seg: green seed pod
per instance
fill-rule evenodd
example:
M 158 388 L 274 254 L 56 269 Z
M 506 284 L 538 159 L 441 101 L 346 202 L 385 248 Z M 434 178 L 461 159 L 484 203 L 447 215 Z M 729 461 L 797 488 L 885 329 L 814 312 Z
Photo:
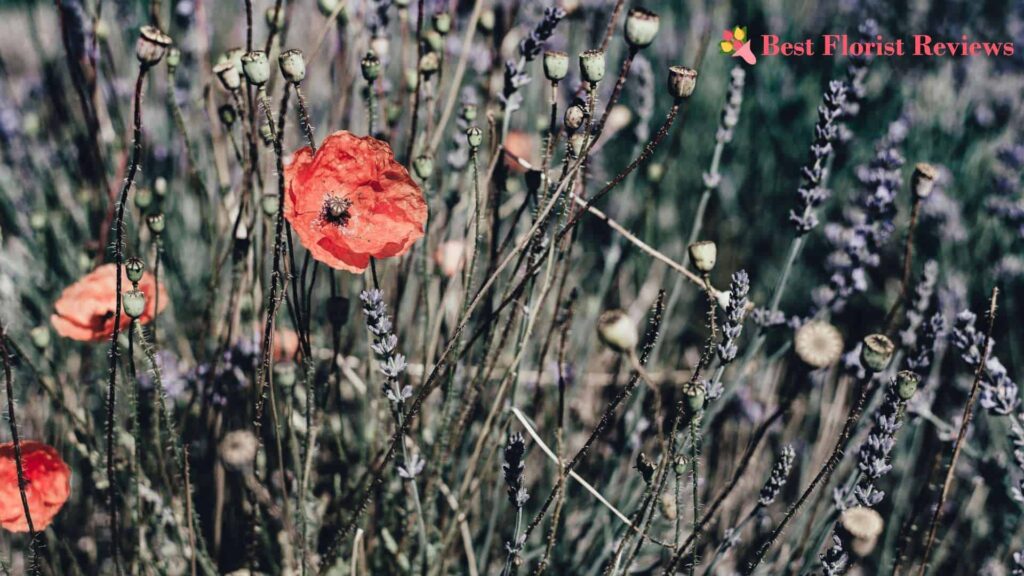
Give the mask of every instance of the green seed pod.
M 559 82 L 567 76 L 569 67 L 569 57 L 567 53 L 556 51 L 545 51 L 543 58 L 543 67 L 546 78 L 552 82 Z
M 46 212 L 42 211 L 34 211 L 29 218 L 30 227 L 37 232 L 42 231 L 46 227 L 48 220 Z
M 394 3 L 399 10 L 400 11 L 408 9 L 411 3 L 411 0 L 395 0 Z
M 143 67 L 149 67 L 159 63 L 172 43 L 171 38 L 155 27 L 151 26 L 143 26 L 140 30 L 140 34 L 136 44 L 136 56 L 138 60 Z
M 625 24 L 625 37 L 627 42 L 631 48 L 636 49 L 644 48 L 653 42 L 659 30 L 660 18 L 658 15 L 643 8 L 633 8 L 628 13 Z
M 682 475 L 687 472 L 687 468 L 688 462 L 685 456 L 681 455 L 677 455 L 673 462 L 673 471 L 678 475 Z
M 145 268 L 144 263 L 139 257 L 130 257 L 125 262 L 125 268 L 126 274 L 130 282 L 134 285 L 141 281 Z
M 680 66 L 672 66 L 669 70 L 668 85 L 669 91 L 671 96 L 676 99 L 682 99 L 689 98 L 695 90 L 697 78 L 697 71 L 692 69 Z
M 291 49 L 284 52 L 279 55 L 279 66 L 286 81 L 296 85 L 300 83 L 304 80 L 306 73 L 306 67 L 302 51 L 297 49 Z
M 629 318 L 623 310 L 614 309 L 603 312 L 597 322 L 597 329 L 599 338 L 606 346 L 619 353 L 632 353 L 639 341 L 639 335 L 635 324 Z
M 891 361 L 895 347 L 893 343 L 887 336 L 880 334 L 872 334 L 867 336 L 863 339 L 860 357 L 861 363 L 864 367 L 873 372 L 880 372 L 886 369 Z
M 434 167 L 434 161 L 432 157 L 428 155 L 419 155 L 414 161 L 414 170 L 416 174 L 421 180 L 428 180 L 432 174 Z
M 30 333 L 30 337 L 33 344 L 39 351 L 43 351 L 47 349 L 51 341 L 51 336 L 49 328 L 45 326 L 38 326 L 31 329 Z
M 145 312 L 146 306 L 146 295 L 140 290 L 134 289 L 123 292 L 122 302 L 123 308 L 126 315 L 133 319 L 138 319 Z
M 688 413 L 692 416 L 697 416 L 703 411 L 706 398 L 706 393 L 703 384 L 699 382 L 689 381 L 683 385 L 682 389 Z
M 180 64 L 182 55 L 180 50 L 176 47 L 172 47 L 167 51 L 166 62 L 169 70 L 172 74 L 176 69 L 179 64 Z
M 165 228 L 165 218 L 163 213 L 155 213 L 157 214 L 152 214 L 147 217 L 146 222 L 149 229 L 153 234 L 161 234 Z
M 244 74 L 248 82 L 257 87 L 262 86 L 268 81 L 271 73 L 270 64 L 266 52 L 260 50 L 257 50 L 246 53 L 241 59 Z
M 144 210 L 151 206 L 153 201 L 153 196 L 152 191 L 148 188 L 138 188 L 134 195 L 134 202 L 137 208 Z
M 280 205 L 278 193 L 265 193 L 261 199 L 261 207 L 265 215 L 269 217 L 272 217 L 277 215 Z
M 280 10 L 276 10 L 275 7 L 268 7 L 264 14 L 266 23 L 271 30 L 279 31 L 284 27 L 286 19 L 286 13 L 283 8 Z
M 918 375 L 911 371 L 905 370 L 899 372 L 896 377 L 897 394 L 901 400 L 906 401 L 910 400 L 915 394 L 919 384 L 920 379 Z
M 237 114 L 235 108 L 232 104 L 224 104 L 218 108 L 218 116 L 223 125 L 229 128 L 234 124 L 237 119 Z
M 606 65 L 604 52 L 600 50 L 589 50 L 580 54 L 579 59 L 582 79 L 590 83 L 596 83 L 604 78 Z
M 483 134 L 482 130 L 476 126 L 472 126 L 466 130 L 466 135 L 468 144 L 473 148 L 478 148 L 482 144 Z
M 342 3 L 342 0 L 318 0 L 317 5 L 319 10 L 323 16 L 328 17 L 338 8 L 338 5 Z M 342 13 L 344 13 L 344 9 L 342 9 Z
M 706 274 L 712 271 L 716 263 L 717 257 L 717 247 L 715 243 L 711 241 L 700 241 L 689 245 L 688 249 L 691 260 L 699 271 Z
M 427 49 L 423 52 L 441 52 L 443 49 L 444 41 L 442 36 L 436 31 L 432 29 L 428 29 L 423 31 L 421 38 L 424 45 Z
M 464 121 L 469 122 L 473 122 L 477 118 L 478 112 L 478 108 L 476 104 L 467 103 L 463 105 L 460 112 L 460 116 Z
M 217 77 L 222 87 L 229 92 L 233 92 L 241 88 L 241 75 L 238 69 L 231 60 L 226 60 L 213 67 L 212 71 Z
M 361 61 L 361 69 L 363 78 L 368 82 L 373 82 L 379 77 L 381 69 L 381 61 L 373 50 L 367 52 Z
M 419 61 L 418 71 L 425 77 L 429 77 L 440 69 L 440 58 L 437 52 L 430 51 L 423 54 Z
M 434 30 L 443 37 L 450 33 L 452 22 L 451 15 L 446 12 L 439 12 L 434 14 L 432 22 Z

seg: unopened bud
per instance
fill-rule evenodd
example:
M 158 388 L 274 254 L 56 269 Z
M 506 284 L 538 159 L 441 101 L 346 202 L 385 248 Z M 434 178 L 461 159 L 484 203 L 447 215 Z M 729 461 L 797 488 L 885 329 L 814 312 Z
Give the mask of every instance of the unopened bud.
M 938 176 L 938 170 L 933 166 L 926 163 L 917 163 L 912 176 L 912 190 L 916 197 L 920 199 L 926 199 L 931 193 Z
M 417 175 L 422 180 L 428 180 L 432 174 L 434 167 L 434 162 L 432 157 L 428 155 L 419 155 L 414 161 L 414 169 Z

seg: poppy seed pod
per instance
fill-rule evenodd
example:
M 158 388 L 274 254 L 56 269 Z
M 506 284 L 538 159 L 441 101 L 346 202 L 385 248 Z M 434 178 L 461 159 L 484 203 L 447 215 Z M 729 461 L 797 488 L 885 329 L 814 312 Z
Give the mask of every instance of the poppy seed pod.
M 419 155 L 414 161 L 414 169 L 417 176 L 422 180 L 428 180 L 432 174 L 434 167 L 434 161 L 432 157 L 428 155 Z
M 404 75 L 405 73 L 405 79 L 406 89 L 408 93 L 413 94 L 417 91 L 419 80 L 419 73 L 414 69 L 406 69 Z
M 843 350 L 843 339 L 841 333 L 830 323 L 818 320 L 813 320 L 803 324 L 796 332 L 794 336 L 794 350 L 798 358 L 813 369 L 822 369 L 832 365 L 841 358 Z
M 552 82 L 559 82 L 567 76 L 569 67 L 569 57 L 567 53 L 556 51 L 545 51 L 543 58 L 543 67 L 546 78 Z
M 161 60 L 172 43 L 172 39 L 157 28 L 152 26 L 142 26 L 136 45 L 136 56 L 139 62 L 145 67 L 153 66 Z
M 165 217 L 163 213 L 150 214 L 146 219 L 146 222 L 149 229 L 153 234 L 161 234 L 165 228 Z
M 181 52 L 177 47 L 172 47 L 167 51 L 166 62 L 168 67 L 171 72 L 174 72 L 177 67 L 180 63 L 181 59 Z
M 273 145 L 274 141 L 272 128 L 269 124 L 265 123 L 259 127 L 259 132 L 261 139 L 265 145 L 269 147 Z
M 876 511 L 870 508 L 858 506 L 854 506 L 842 512 L 839 519 L 840 537 L 850 545 L 850 549 L 858 556 L 867 556 L 875 547 L 884 527 L 883 517 Z
M 689 98 L 695 90 L 698 72 L 692 69 L 680 66 L 672 66 L 669 70 L 668 85 L 669 91 L 672 97 L 678 99 L 682 99 Z
M 38 326 L 30 329 L 30 337 L 34 346 L 39 350 L 44 350 L 48 348 L 51 340 L 50 330 L 45 326 Z
M 460 116 L 464 121 L 469 122 L 473 122 L 477 118 L 478 112 L 478 108 L 476 104 L 468 103 L 463 105 L 460 112 Z
M 568 107 L 564 114 L 564 124 L 567 130 L 571 132 L 574 132 L 580 128 L 585 121 L 587 114 L 583 106 L 577 104 Z
M 925 199 L 930 195 L 934 187 L 934 184 L 938 176 L 938 170 L 933 166 L 926 163 L 917 163 L 912 176 L 912 190 L 916 197 L 920 199 Z
M 123 293 L 122 303 L 125 314 L 134 320 L 140 318 L 145 311 L 146 305 L 146 298 L 145 293 L 137 289 L 131 289 Z
M 717 247 L 715 243 L 711 241 L 700 241 L 689 245 L 688 249 L 690 257 L 697 269 L 703 273 L 708 273 L 714 268 L 717 258 Z
M 364 80 L 371 83 L 376 80 L 379 76 L 381 68 L 381 61 L 373 50 L 367 52 L 361 61 L 361 69 Z
M 475 126 L 471 126 L 471 127 L 467 129 L 466 134 L 468 144 L 473 148 L 477 148 L 482 145 L 482 141 L 483 133 L 481 129 Z
M 213 67 L 212 71 L 217 77 L 224 89 L 230 92 L 240 89 L 241 83 L 241 74 L 233 61 L 225 60 Z
M 426 77 L 430 76 L 438 71 L 440 67 L 440 58 L 437 52 L 431 51 L 423 54 L 419 61 L 418 69 L 419 73 Z
M 660 23 L 660 18 L 657 14 L 642 8 L 633 8 L 628 13 L 625 24 L 625 37 L 627 42 L 631 48 L 636 49 L 644 48 L 653 42 L 658 32 Z
M 126 276 L 132 284 L 136 284 L 142 279 L 145 267 L 143 261 L 137 257 L 131 257 L 125 261 L 125 268 Z
M 270 65 L 267 54 L 264 51 L 257 50 L 248 52 L 241 57 L 243 72 L 248 82 L 253 85 L 258 87 L 262 86 L 269 80 L 270 74 Z
M 275 364 L 273 369 L 274 373 L 274 379 L 275 383 L 287 389 L 292 387 L 296 381 L 296 368 L 294 363 L 290 362 L 280 363 Z
M 887 368 L 892 358 L 895 347 L 891 339 L 884 335 L 880 334 L 872 334 L 865 337 L 862 343 L 860 358 L 862 366 L 873 372 L 881 372 Z
M 451 30 L 451 23 L 452 25 L 451 15 L 446 12 L 441 12 L 434 14 L 432 22 L 433 28 L 437 33 L 443 36 L 447 35 Z
M 300 83 L 305 79 L 306 69 L 303 53 L 297 49 L 291 49 L 284 52 L 279 55 L 279 66 L 286 81 L 296 85 Z
M 444 41 L 441 35 L 436 31 L 432 29 L 427 29 L 422 34 L 421 39 L 426 49 L 425 52 L 439 52 L 443 49 Z
M 899 372 L 896 377 L 897 394 L 901 400 L 907 401 L 911 399 L 916 392 L 920 378 L 914 371 L 905 370 Z
M 589 50 L 580 54 L 579 59 L 581 74 L 584 80 L 590 83 L 596 83 L 603 79 L 605 72 L 605 55 L 603 51 L 599 50 Z
M 265 193 L 261 199 L 261 207 L 265 215 L 269 217 L 276 215 L 278 213 L 280 205 L 280 200 L 277 193 Z
M 702 383 L 691 380 L 685 383 L 682 388 L 687 410 L 690 415 L 696 415 L 703 411 L 706 398 L 706 392 Z
M 269 7 L 265 12 L 265 19 L 268 26 L 271 30 L 280 30 L 284 27 L 286 14 L 284 10 L 278 10 L 274 7 Z
M 602 313 L 597 322 L 597 328 L 599 339 L 607 346 L 618 353 L 631 353 L 638 344 L 639 336 L 636 326 L 623 310 L 613 309 Z
M 408 9 L 411 3 L 411 0 L 394 0 L 394 4 L 400 10 Z

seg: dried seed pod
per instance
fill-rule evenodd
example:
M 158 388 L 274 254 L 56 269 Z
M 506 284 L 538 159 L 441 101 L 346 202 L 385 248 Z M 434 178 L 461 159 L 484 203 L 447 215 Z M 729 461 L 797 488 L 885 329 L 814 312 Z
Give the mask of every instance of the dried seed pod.
M 811 321 L 802 325 L 796 332 L 794 336 L 794 350 L 799 359 L 814 369 L 821 369 L 830 366 L 839 360 L 843 351 L 843 339 L 838 329 L 828 322 L 822 321 Z
M 234 62 L 230 60 L 225 60 L 213 67 L 212 71 L 219 81 L 222 87 L 229 92 L 233 92 L 241 88 L 241 74 L 238 68 Z
M 154 26 L 144 26 L 140 29 L 140 33 L 136 45 L 136 56 L 138 60 L 143 67 L 149 67 L 159 63 L 172 43 L 172 39 L 166 34 Z
M 566 129 L 570 132 L 574 132 L 580 128 L 584 123 L 587 117 L 587 113 L 584 107 L 577 104 L 575 104 L 568 107 L 564 114 L 564 124 Z
M 669 91 L 672 97 L 678 99 L 682 99 L 689 98 L 695 90 L 698 74 L 696 70 L 680 66 L 672 66 L 669 70 L 668 85 Z
M 715 243 L 711 241 L 700 241 L 689 245 L 689 255 L 695 266 L 699 271 L 706 274 L 712 271 L 716 263 L 717 257 L 717 247 Z
M 247 53 L 241 57 L 243 72 L 248 82 L 257 87 L 262 86 L 269 80 L 270 74 L 270 64 L 266 52 L 259 50 L 255 50 Z
M 915 372 L 907 370 L 898 372 L 896 381 L 897 389 L 897 394 L 901 400 L 907 401 L 911 399 L 915 394 L 919 384 L 920 378 Z
M 597 322 L 597 328 L 599 339 L 606 345 L 613 350 L 620 353 L 631 353 L 638 344 L 639 336 L 637 328 L 623 310 L 613 309 L 602 313 Z
M 296 85 L 300 83 L 304 80 L 306 72 L 306 67 L 302 51 L 297 49 L 291 49 L 284 52 L 279 55 L 279 66 L 286 81 Z
M 880 372 L 886 369 L 891 361 L 895 348 L 891 339 L 884 335 L 880 334 L 872 334 L 865 337 L 862 343 L 860 358 L 863 366 L 868 369 L 874 372 Z
M 917 163 L 912 176 L 912 190 L 916 197 L 922 199 L 927 198 L 931 193 L 938 176 L 938 170 L 932 165 L 925 163 Z
M 127 277 L 131 283 L 136 284 L 142 279 L 145 267 L 143 261 L 137 257 L 131 257 L 125 261 L 125 269 Z
M 122 302 L 123 308 L 126 315 L 133 319 L 137 319 L 141 317 L 145 311 L 146 305 L 146 298 L 145 293 L 137 289 L 131 289 L 123 293 Z

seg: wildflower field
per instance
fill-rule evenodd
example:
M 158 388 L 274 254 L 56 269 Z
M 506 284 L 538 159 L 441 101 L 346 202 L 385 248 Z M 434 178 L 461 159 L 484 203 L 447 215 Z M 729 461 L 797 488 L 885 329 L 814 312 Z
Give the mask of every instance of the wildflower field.
M 995 1 L 617 0 L 13 0 L 0 2 L 0 400 L 0 574 L 71 575 L 781 575 L 1024 576 L 1024 411 L 1017 382 L 1024 372 L 1024 1 Z

